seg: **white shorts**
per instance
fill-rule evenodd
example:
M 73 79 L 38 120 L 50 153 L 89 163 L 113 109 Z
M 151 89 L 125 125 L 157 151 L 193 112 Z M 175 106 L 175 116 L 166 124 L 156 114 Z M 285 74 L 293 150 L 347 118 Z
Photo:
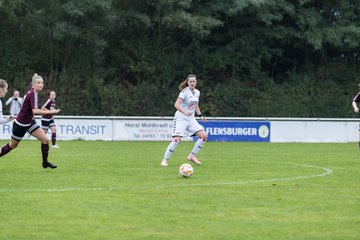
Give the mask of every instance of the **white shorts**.
M 191 136 L 195 135 L 198 131 L 204 130 L 204 127 L 197 122 L 195 118 L 192 118 L 188 120 L 185 120 L 181 118 L 174 118 L 174 123 L 173 128 L 172 137 L 178 136 L 182 137 L 187 136 L 187 133 Z

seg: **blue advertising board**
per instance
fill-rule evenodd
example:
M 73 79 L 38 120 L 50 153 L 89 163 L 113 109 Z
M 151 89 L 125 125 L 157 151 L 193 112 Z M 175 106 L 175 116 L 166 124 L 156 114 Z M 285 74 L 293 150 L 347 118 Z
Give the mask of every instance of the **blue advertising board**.
M 205 130 L 209 134 L 208 141 L 238 142 L 270 142 L 270 122 L 254 122 L 232 121 L 224 121 L 220 122 L 216 121 L 209 121 L 204 123 L 200 121 L 200 124 L 204 126 Z

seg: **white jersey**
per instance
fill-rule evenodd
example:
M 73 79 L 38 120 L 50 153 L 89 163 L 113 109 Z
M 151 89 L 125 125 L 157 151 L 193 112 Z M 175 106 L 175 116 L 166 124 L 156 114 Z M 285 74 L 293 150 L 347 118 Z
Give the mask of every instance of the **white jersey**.
M 10 121 L 8 119 L 3 117 L 3 109 L 2 102 L 0 99 L 0 124 L 4 124 L 8 122 Z
M 193 114 L 190 116 L 188 116 L 184 114 L 179 111 L 176 111 L 175 116 L 175 118 L 190 119 L 195 117 L 195 109 L 199 102 L 200 92 L 199 90 L 195 89 L 195 91 L 193 92 L 187 87 L 180 92 L 178 99 L 179 98 L 183 99 L 183 101 L 181 104 L 182 110 L 183 108 L 186 112 L 190 112 Z

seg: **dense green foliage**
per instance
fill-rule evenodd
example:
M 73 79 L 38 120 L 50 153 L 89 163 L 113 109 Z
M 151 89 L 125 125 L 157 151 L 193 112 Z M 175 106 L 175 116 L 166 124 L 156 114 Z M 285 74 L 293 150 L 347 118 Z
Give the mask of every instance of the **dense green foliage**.
M 44 77 L 47 89 L 55 89 L 58 94 L 57 100 L 65 115 L 151 115 L 168 116 L 174 113 L 173 105 L 178 93 L 177 85 L 190 73 L 198 75 L 198 87 L 201 91 L 201 108 L 207 116 L 226 116 L 259 117 L 263 116 L 296 117 L 352 117 L 351 99 L 356 93 L 360 75 L 360 2 L 356 0 L 333 1 L 299 0 L 232 0 L 226 1 L 206 0 L 150 0 L 142 1 L 120 0 L 0 0 L 0 77 L 9 81 L 11 89 L 27 90 L 32 75 L 36 72 Z

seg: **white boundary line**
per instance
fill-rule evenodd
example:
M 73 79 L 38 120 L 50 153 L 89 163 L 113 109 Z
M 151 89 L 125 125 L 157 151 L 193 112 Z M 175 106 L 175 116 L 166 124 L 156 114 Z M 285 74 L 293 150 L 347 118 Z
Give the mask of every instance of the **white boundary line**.
M 283 181 L 289 181 L 319 177 L 323 177 L 332 173 L 333 172 L 331 169 L 319 166 L 304 164 L 291 163 L 271 162 L 278 164 L 287 164 L 305 167 L 311 168 L 315 168 L 324 170 L 324 172 L 320 174 L 316 174 L 304 176 L 291 177 L 283 178 L 279 178 L 259 180 L 242 181 L 230 182 L 208 183 L 200 184 L 177 184 L 173 185 L 153 186 L 129 186 L 109 187 L 87 188 L 76 187 L 64 188 L 37 189 L 28 189 L 14 188 L 12 189 L 8 188 L 0 189 L 0 193 L 7 192 L 56 192 L 79 191 L 105 191 L 126 190 L 130 190 L 153 189 L 162 189 L 166 188 L 187 187 L 219 186 L 226 185 L 239 185 L 255 183 L 261 183 Z

